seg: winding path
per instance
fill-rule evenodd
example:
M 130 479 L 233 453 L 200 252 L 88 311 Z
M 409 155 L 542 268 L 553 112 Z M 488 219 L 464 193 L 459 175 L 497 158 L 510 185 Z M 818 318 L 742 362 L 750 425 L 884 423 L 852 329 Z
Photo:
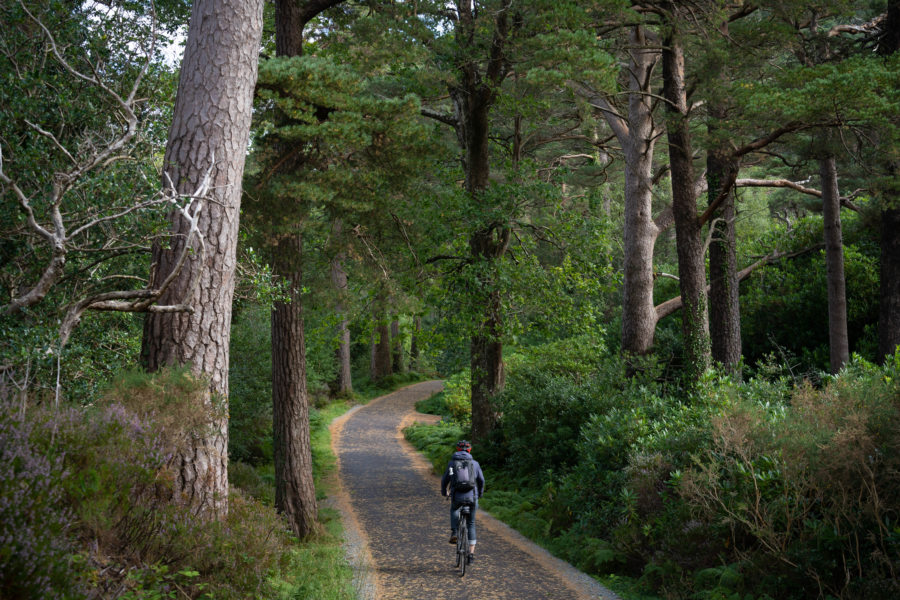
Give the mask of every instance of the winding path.
M 440 496 L 439 478 L 432 473 L 430 466 L 402 437 L 401 428 L 415 420 L 428 420 L 429 416 L 416 413 L 413 405 L 418 401 L 441 390 L 441 381 L 430 381 L 407 387 L 349 412 L 332 424 L 332 443 L 338 458 L 341 489 L 336 502 L 343 515 L 352 561 L 361 575 L 359 586 L 362 598 L 382 600 L 409 599 L 456 599 L 500 600 L 617 598 L 614 594 L 565 563 L 551 556 L 484 512 L 478 512 L 478 542 L 475 563 L 461 579 L 453 564 L 453 548 L 449 543 L 449 504 Z M 485 493 L 491 493 L 488 480 Z

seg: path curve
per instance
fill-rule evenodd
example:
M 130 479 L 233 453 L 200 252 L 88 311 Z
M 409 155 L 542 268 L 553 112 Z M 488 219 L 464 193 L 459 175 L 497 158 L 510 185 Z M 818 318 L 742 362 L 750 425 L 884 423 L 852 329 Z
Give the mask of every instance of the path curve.
M 331 423 L 332 443 L 338 462 L 340 489 L 334 500 L 344 518 L 351 562 L 358 574 L 357 586 L 363 599 L 394 600 L 406 599 L 553 600 L 618 599 L 614 594 L 561 560 L 555 558 L 480 509 L 477 517 L 478 539 L 475 563 L 461 579 L 453 564 L 453 546 L 449 545 L 449 504 L 439 493 L 440 483 L 427 461 L 402 438 L 401 428 L 415 420 L 426 421 L 434 417 L 416 413 L 414 403 L 441 390 L 442 381 L 429 381 L 409 386 L 351 411 Z M 485 493 L 491 493 L 488 480 Z

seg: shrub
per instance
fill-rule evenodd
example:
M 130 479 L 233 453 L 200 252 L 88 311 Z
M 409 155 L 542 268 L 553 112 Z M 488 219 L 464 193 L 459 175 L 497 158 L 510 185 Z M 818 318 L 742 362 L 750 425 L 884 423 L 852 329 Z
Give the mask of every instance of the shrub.
M 471 423 L 471 378 L 469 368 L 462 371 L 452 376 L 446 381 L 443 394 L 444 402 L 450 417 L 456 422 L 466 426 Z
M 594 414 L 603 408 L 604 398 L 595 381 L 579 382 L 563 376 L 546 374 L 528 369 L 527 376 L 510 374 L 510 385 L 497 400 L 503 417 L 500 425 L 509 461 L 514 461 L 516 470 L 523 474 L 547 470 L 562 470 L 573 466 L 578 457 L 575 449 L 582 425 Z
M 741 333 L 745 358 L 752 365 L 776 348 L 796 358 L 796 367 L 802 375 L 809 376 L 828 367 L 828 329 L 821 324 L 827 323 L 827 293 L 823 251 L 816 251 L 781 261 L 758 270 L 741 284 Z M 876 324 L 878 318 L 879 246 L 873 235 L 877 228 L 872 228 L 855 216 L 848 216 L 844 223 L 844 256 L 850 349 L 855 352 L 873 348 L 869 326 Z M 791 231 L 781 230 L 756 242 L 760 253 L 768 253 L 772 247 L 797 250 L 822 243 L 822 220 L 819 215 L 799 220 Z
M 882 370 L 857 359 L 820 391 L 808 385 L 797 387 L 786 409 L 764 405 L 745 397 L 714 420 L 714 445 L 699 456 L 697 464 L 685 472 L 679 489 L 699 517 L 731 538 L 733 556 L 754 558 L 758 579 L 782 587 L 781 597 L 804 598 L 824 592 L 840 597 L 891 598 L 900 593 L 895 574 L 900 568 L 900 536 L 895 524 L 900 516 L 900 361 L 896 355 Z
M 273 461 L 272 400 L 271 375 L 271 333 L 268 308 L 252 305 L 245 308 L 234 321 L 231 339 L 231 356 L 229 370 L 229 459 L 256 466 Z
M 210 594 L 218 600 L 273 597 L 298 586 L 287 583 L 297 565 L 293 552 L 296 542 L 282 518 L 271 508 L 236 491 L 231 494 L 227 518 L 217 523 L 200 520 L 185 507 L 173 503 L 171 459 L 193 430 L 206 425 L 208 407 L 203 403 L 208 387 L 182 370 L 149 375 L 128 372 L 111 386 L 106 396 L 87 409 L 27 406 L 27 423 L 13 416 L 18 411 L 4 410 L 0 416 L 0 575 L 0 596 L 7 598 L 82 598 L 86 594 L 103 597 L 162 598 L 206 598 Z
M 440 422 L 433 426 L 417 424 L 408 427 L 403 430 L 406 439 L 418 449 L 424 452 L 432 464 L 435 473 L 443 473 L 449 459 L 455 447 L 455 443 L 465 435 L 463 428 L 457 424 Z
M 0 407 L 0 597 L 30 599 L 79 597 L 78 577 L 73 577 L 70 557 L 76 548 L 72 538 L 73 514 L 65 507 L 61 483 L 70 475 L 64 468 L 63 456 L 58 453 L 49 454 L 32 440 L 34 427 L 23 419 L 17 407 L 4 403 Z

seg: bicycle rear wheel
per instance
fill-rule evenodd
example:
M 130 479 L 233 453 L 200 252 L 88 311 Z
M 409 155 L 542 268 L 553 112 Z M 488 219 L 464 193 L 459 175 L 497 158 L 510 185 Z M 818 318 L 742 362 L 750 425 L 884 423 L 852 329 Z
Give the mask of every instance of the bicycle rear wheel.
M 463 513 L 460 517 L 458 535 L 458 539 L 459 543 L 458 548 L 458 565 L 461 569 L 461 576 L 465 575 L 467 564 L 467 557 L 469 544 L 468 531 L 468 520 L 469 516 Z
M 462 539 L 461 541 L 458 531 L 459 533 L 459 527 L 457 530 L 457 540 L 455 550 L 456 558 L 456 562 L 455 567 L 459 568 L 461 565 L 462 555 L 460 551 Z M 463 521 L 460 519 L 460 523 Z

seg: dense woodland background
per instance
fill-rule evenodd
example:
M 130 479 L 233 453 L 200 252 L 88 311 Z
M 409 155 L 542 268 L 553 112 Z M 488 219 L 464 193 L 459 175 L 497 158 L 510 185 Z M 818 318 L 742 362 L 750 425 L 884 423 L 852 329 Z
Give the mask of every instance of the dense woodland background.
M 900 592 L 900 186 L 900 1 L 471 0 L 398 2 L 322 0 L 183 0 L 131 1 L 9 0 L 0 11 L 0 598 L 353 598 L 337 514 L 322 505 L 334 475 L 325 425 L 349 407 L 413 380 L 445 378 L 446 390 L 419 408 L 445 415 L 439 426 L 414 426 L 406 434 L 442 468 L 454 439 L 471 438 L 491 484 L 485 508 L 630 599 L 896 598 Z

